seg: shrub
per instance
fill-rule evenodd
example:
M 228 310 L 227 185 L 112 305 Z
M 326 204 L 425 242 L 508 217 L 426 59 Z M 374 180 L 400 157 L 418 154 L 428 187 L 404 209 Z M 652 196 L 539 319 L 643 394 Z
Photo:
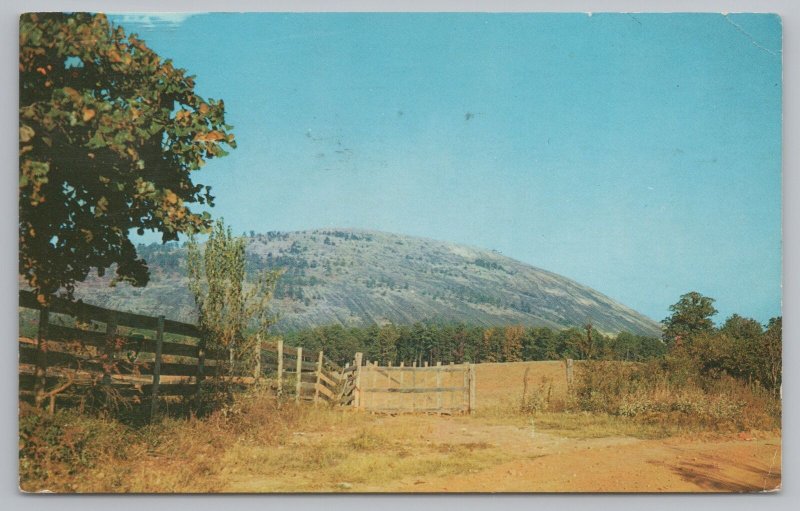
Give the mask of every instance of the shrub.
M 525 414 L 535 414 L 550 411 L 552 396 L 552 379 L 543 377 L 540 381 L 539 385 L 528 391 L 527 384 L 527 369 L 525 377 L 526 380 L 520 407 L 520 411 Z
M 768 391 L 756 384 L 748 384 L 722 373 L 714 375 L 702 375 L 695 366 L 672 359 L 644 364 L 632 364 L 616 362 L 586 362 L 581 365 L 577 377 L 574 406 L 577 410 L 621 416 L 648 423 L 669 423 L 692 428 L 719 430 L 773 429 L 780 426 L 780 402 Z
M 88 468 L 94 467 L 106 453 L 119 458 L 125 458 L 128 454 L 128 448 L 131 444 L 126 428 L 118 422 L 104 417 L 83 415 L 73 410 L 60 411 L 51 415 L 37 408 L 22 404 L 20 411 L 19 428 L 19 467 L 21 486 L 25 491 L 47 489 L 54 491 L 72 489 L 67 486 L 68 477 Z M 36 480 L 42 485 L 38 488 L 30 488 L 24 483 Z

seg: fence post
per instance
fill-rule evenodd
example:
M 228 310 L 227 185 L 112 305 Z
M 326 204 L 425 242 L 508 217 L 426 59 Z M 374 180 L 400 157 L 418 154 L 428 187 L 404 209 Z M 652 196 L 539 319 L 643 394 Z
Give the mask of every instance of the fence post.
M 475 364 L 470 364 L 469 367 L 469 414 L 475 414 L 476 398 L 476 377 Z
M 255 383 L 257 383 L 261 376 L 261 362 L 262 344 L 260 334 L 256 334 L 256 338 L 255 353 L 256 359 L 254 371 L 254 375 Z
M 361 406 L 361 367 L 363 356 L 362 352 L 357 352 L 355 356 L 355 364 L 356 368 L 355 373 L 355 384 L 353 406 L 358 410 Z
M 277 387 L 278 385 L 277 392 L 278 396 L 281 396 L 283 392 L 283 378 L 284 364 L 283 347 L 284 343 L 283 339 L 278 339 L 277 344 Z
M 442 384 L 442 380 L 441 361 L 438 361 L 436 365 L 437 368 L 436 373 L 435 381 L 437 389 L 441 388 Z M 436 393 L 436 403 L 437 411 L 440 412 L 442 407 L 442 392 L 438 391 Z
M 376 384 L 377 376 L 377 372 L 378 362 L 373 360 L 373 365 L 370 371 L 371 376 L 369 386 L 369 388 L 374 389 L 378 386 Z M 370 403 L 373 409 L 375 409 L 375 403 L 377 395 L 374 391 L 370 394 Z M 363 402 L 364 408 L 366 408 L 366 398 Z M 365 398 L 367 394 L 365 391 Z
M 463 374 L 463 382 L 462 403 L 462 407 L 466 402 L 466 409 L 469 413 L 469 400 L 470 378 L 469 366 L 465 364 Z
M 567 387 L 569 392 L 571 392 L 573 385 L 573 359 L 569 358 L 565 360 Z
M 296 373 L 297 377 L 296 384 L 296 390 L 295 401 L 299 402 L 301 396 L 302 370 L 302 354 L 303 350 L 302 347 L 297 347 L 296 360 Z
M 320 351 L 319 353 L 316 371 L 316 377 L 314 401 L 315 406 L 319 400 L 319 388 L 321 384 L 321 377 L 323 362 L 323 351 Z
M 116 311 L 109 311 L 107 319 L 106 337 L 104 349 L 105 363 L 103 366 L 103 375 L 102 382 L 107 393 L 109 391 L 111 383 L 111 367 L 112 367 L 117 328 Z
M 205 361 L 206 351 L 206 343 L 205 334 L 201 332 L 201 338 L 198 347 L 198 362 L 196 380 L 196 393 L 195 397 L 196 405 L 199 408 L 202 397 L 202 382 L 204 378 Z
M 151 420 L 156 416 L 158 409 L 158 398 L 160 382 L 160 374 L 162 358 L 164 327 L 164 316 L 160 315 L 157 319 L 156 346 L 156 350 L 155 357 L 152 380 L 151 401 Z
M 47 365 L 47 342 L 49 319 L 49 308 L 42 307 L 39 312 L 39 321 L 36 348 L 36 364 L 34 393 L 35 399 L 35 406 L 41 407 L 45 397 Z
M 411 374 L 412 378 L 412 382 L 411 389 L 417 388 L 416 387 L 417 363 L 415 359 Z M 417 398 L 417 394 L 412 391 L 411 398 L 411 404 L 412 412 L 416 410 Z

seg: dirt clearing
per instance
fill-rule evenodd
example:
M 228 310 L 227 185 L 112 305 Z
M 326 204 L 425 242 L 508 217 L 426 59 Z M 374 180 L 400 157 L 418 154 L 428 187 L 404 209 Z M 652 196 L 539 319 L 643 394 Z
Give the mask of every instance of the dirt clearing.
M 773 436 L 740 435 L 700 439 L 676 438 L 645 440 L 631 437 L 575 438 L 535 430 L 535 426 L 504 425 L 488 419 L 463 417 L 366 416 L 355 429 L 343 423 L 333 431 L 297 434 L 290 445 L 277 449 L 280 454 L 262 459 L 267 462 L 296 454 L 298 462 L 295 467 L 280 463 L 280 470 L 271 463 L 259 466 L 250 465 L 227 473 L 216 490 L 227 492 L 555 492 L 746 492 L 770 490 L 780 487 L 781 469 L 780 439 Z M 332 447 L 330 439 L 333 435 L 348 439 Z M 317 463 L 313 470 L 306 463 Z

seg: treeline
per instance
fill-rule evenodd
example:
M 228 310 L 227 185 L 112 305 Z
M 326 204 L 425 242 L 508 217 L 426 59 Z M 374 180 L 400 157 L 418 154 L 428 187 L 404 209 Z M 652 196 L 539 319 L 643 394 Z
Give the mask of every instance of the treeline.
M 283 334 L 286 344 L 314 351 L 324 350 L 328 357 L 343 365 L 352 360 L 355 352 L 362 352 L 367 359 L 377 361 L 382 365 L 403 363 L 407 365 L 440 362 L 444 364 L 471 362 L 508 362 L 534 360 L 593 359 L 643 361 L 662 356 L 666 351 L 666 346 L 660 339 L 623 332 L 615 336 L 602 335 L 587 324 L 583 329 L 575 328 L 556 330 L 544 327 L 505 326 L 501 327 L 485 327 L 462 324 L 435 324 L 417 323 L 413 325 L 375 325 L 363 327 L 346 327 L 339 325 L 324 326 Z

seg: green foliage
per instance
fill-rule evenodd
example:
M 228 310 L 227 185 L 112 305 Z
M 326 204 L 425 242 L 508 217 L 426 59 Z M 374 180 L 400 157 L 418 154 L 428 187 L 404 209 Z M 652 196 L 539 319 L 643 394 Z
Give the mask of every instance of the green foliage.
M 782 364 L 781 348 L 782 342 L 782 318 L 771 319 L 766 330 L 762 330 L 761 325 L 751 319 L 747 319 L 734 315 L 725 324 L 721 329 L 694 335 L 692 342 L 673 347 L 670 353 L 670 357 L 692 367 L 704 376 L 714 377 L 724 374 L 766 389 L 776 394 L 780 392 Z
M 672 343 L 669 357 L 705 378 L 715 378 L 726 375 L 765 389 L 777 395 L 780 391 L 782 366 L 782 318 L 772 318 L 765 331 L 757 321 L 733 314 L 719 329 L 715 329 L 710 318 L 717 312 L 713 305 L 714 300 L 694 292 L 682 295 L 679 302 L 671 306 L 672 316 L 664 320 L 665 329 L 664 338 Z
M 510 362 L 526 360 L 560 360 L 566 358 L 580 358 L 574 348 L 586 333 L 576 328 L 557 331 L 544 327 L 524 327 L 518 324 L 501 327 L 485 327 L 462 324 L 435 324 L 417 323 L 411 326 L 389 324 L 380 326 L 350 327 L 332 325 L 286 333 L 284 337 L 288 344 L 315 351 L 322 350 L 333 360 L 341 364 L 352 362 L 353 354 L 360 351 L 370 360 L 398 364 L 402 361 L 407 365 L 428 363 L 499 362 Z M 615 337 L 602 336 L 595 331 L 592 335 L 597 347 L 597 358 L 641 361 L 663 356 L 666 349 L 661 340 L 624 332 Z
M 205 244 L 202 254 L 199 246 L 193 236 L 188 244 L 187 261 L 190 288 L 198 308 L 200 328 L 207 348 L 231 350 L 236 358 L 247 362 L 248 367 L 255 362 L 253 343 L 266 336 L 269 327 L 273 320 L 269 310 L 269 304 L 279 271 L 269 271 L 258 274 L 254 282 L 245 283 L 245 239 L 233 237 L 230 228 L 226 228 L 221 220 L 216 223 Z M 250 336 L 244 336 L 249 329 Z
M 718 312 L 713 305 L 714 299 L 705 296 L 693 291 L 681 296 L 678 302 L 670 306 L 671 316 L 663 320 L 664 330 L 663 339 L 670 344 L 674 343 L 691 342 L 694 335 L 711 332 L 715 326 L 710 318 Z
M 396 345 L 400 336 L 396 326 L 390 324 L 381 327 L 377 335 L 376 350 L 377 359 L 380 363 L 384 364 L 395 359 L 397 350 Z
M 130 230 L 160 232 L 164 241 L 178 239 L 178 234 L 205 231 L 210 225 L 210 215 L 189 210 L 192 203 L 213 205 L 209 187 L 193 183 L 189 173 L 202 167 L 208 159 L 225 156 L 224 145 L 233 148 L 236 144 L 224 117 L 224 102 L 203 99 L 194 92 L 194 78 L 153 52 L 141 39 L 111 25 L 103 14 L 75 13 L 27 13 L 20 19 L 19 196 L 20 209 L 19 240 L 19 270 L 45 303 L 48 296 L 63 287 L 71 297 L 75 282 L 83 281 L 93 266 L 101 273 L 116 264 L 116 279 L 144 286 L 149 278 L 146 262 L 139 258 L 129 238 Z

